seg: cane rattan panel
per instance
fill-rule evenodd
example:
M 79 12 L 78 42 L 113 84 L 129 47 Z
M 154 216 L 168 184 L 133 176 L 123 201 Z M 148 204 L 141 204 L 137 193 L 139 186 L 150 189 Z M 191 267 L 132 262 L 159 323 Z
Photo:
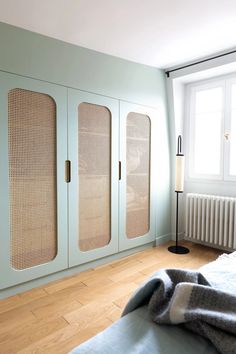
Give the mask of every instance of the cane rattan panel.
M 111 113 L 106 107 L 87 103 L 81 103 L 78 108 L 79 144 L 79 238 L 79 247 L 81 251 L 86 251 L 102 247 L 108 244 L 111 238 L 111 217 L 110 213 L 111 207 Z
M 54 100 L 48 95 L 17 88 L 10 91 L 8 95 L 8 133 L 9 155 L 9 178 L 10 200 L 10 227 L 11 249 L 11 264 L 14 269 L 24 269 L 49 262 L 54 259 L 57 253 L 57 217 L 56 186 L 56 105 Z
M 127 115 L 126 137 L 127 141 L 126 148 L 126 177 L 127 181 L 126 194 L 126 233 L 128 238 L 133 238 L 144 235 L 149 231 L 150 225 L 150 137 L 151 125 L 149 117 L 142 114 L 132 112 Z

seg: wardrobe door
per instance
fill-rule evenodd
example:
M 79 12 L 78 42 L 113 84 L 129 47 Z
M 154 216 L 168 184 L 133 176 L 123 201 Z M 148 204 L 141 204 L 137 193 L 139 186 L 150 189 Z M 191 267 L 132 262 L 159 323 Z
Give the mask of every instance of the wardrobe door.
M 0 73 L 0 195 L 0 213 L 1 217 L 0 228 L 1 239 L 0 254 L 0 288 L 4 288 L 31 280 L 68 267 L 67 250 L 67 187 L 64 177 L 64 167 L 67 156 L 67 130 L 66 89 L 34 80 L 8 74 Z
M 71 181 L 69 184 L 69 252 L 70 266 L 76 265 L 109 255 L 118 251 L 118 132 L 119 128 L 118 123 L 118 101 L 101 96 L 96 95 L 73 90 L 69 90 L 69 159 L 71 162 Z
M 145 244 L 155 239 L 155 207 L 154 192 L 155 188 L 154 184 L 155 166 L 154 164 L 156 151 L 154 149 L 155 129 L 157 114 L 155 110 L 125 102 L 120 102 L 120 149 L 121 169 L 120 192 L 120 236 L 119 249 L 122 250 Z

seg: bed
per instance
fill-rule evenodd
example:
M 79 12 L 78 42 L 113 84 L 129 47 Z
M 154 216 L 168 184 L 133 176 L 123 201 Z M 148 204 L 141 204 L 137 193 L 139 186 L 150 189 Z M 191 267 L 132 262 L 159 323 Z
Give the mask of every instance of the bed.
M 232 332 L 226 339 L 226 347 L 229 349 L 223 349 L 212 344 L 213 341 L 186 328 L 185 324 L 179 324 L 175 325 L 155 323 L 150 313 L 150 296 L 147 297 L 147 291 L 148 285 L 150 291 L 150 281 L 140 287 L 136 292 L 127 305 L 121 318 L 108 328 L 94 337 L 72 350 L 70 354 L 127 354 L 197 354 L 236 353 L 236 308 L 234 303 L 230 304 L 234 307 L 229 308 L 230 318 L 229 328 L 230 332 L 232 326 Z M 199 286 L 205 289 L 216 292 L 223 291 L 234 301 L 236 296 L 236 252 L 229 255 L 224 254 L 215 261 L 208 264 L 198 270 L 203 277 L 203 282 Z M 217 320 L 217 325 L 224 318 L 225 312 Z M 162 313 L 162 318 L 166 316 L 166 304 Z M 210 306 L 215 306 L 216 301 L 210 301 Z M 205 286 L 204 279 L 206 279 L 210 286 Z M 223 342 L 224 338 L 219 340 L 220 336 L 218 336 L 218 342 Z M 171 306 L 175 300 L 171 298 Z M 158 279 L 161 273 L 157 273 Z M 205 299 L 209 297 L 204 295 Z M 140 291 L 142 295 L 140 298 Z

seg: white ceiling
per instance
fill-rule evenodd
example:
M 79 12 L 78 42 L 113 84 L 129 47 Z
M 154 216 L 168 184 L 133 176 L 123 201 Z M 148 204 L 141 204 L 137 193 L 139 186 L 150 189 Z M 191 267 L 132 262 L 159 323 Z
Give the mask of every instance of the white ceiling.
M 0 0 L 0 21 L 20 27 L 74 44 L 133 61 L 162 68 L 167 68 L 236 47 L 236 0 Z

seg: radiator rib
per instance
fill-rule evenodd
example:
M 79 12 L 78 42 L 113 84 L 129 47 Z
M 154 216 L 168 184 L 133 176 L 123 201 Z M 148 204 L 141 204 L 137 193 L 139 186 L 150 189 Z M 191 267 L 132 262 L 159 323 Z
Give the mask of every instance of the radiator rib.
M 191 241 L 199 242 L 222 248 L 231 250 L 236 249 L 236 198 L 228 197 L 188 193 L 186 199 L 186 238 L 193 240 Z

